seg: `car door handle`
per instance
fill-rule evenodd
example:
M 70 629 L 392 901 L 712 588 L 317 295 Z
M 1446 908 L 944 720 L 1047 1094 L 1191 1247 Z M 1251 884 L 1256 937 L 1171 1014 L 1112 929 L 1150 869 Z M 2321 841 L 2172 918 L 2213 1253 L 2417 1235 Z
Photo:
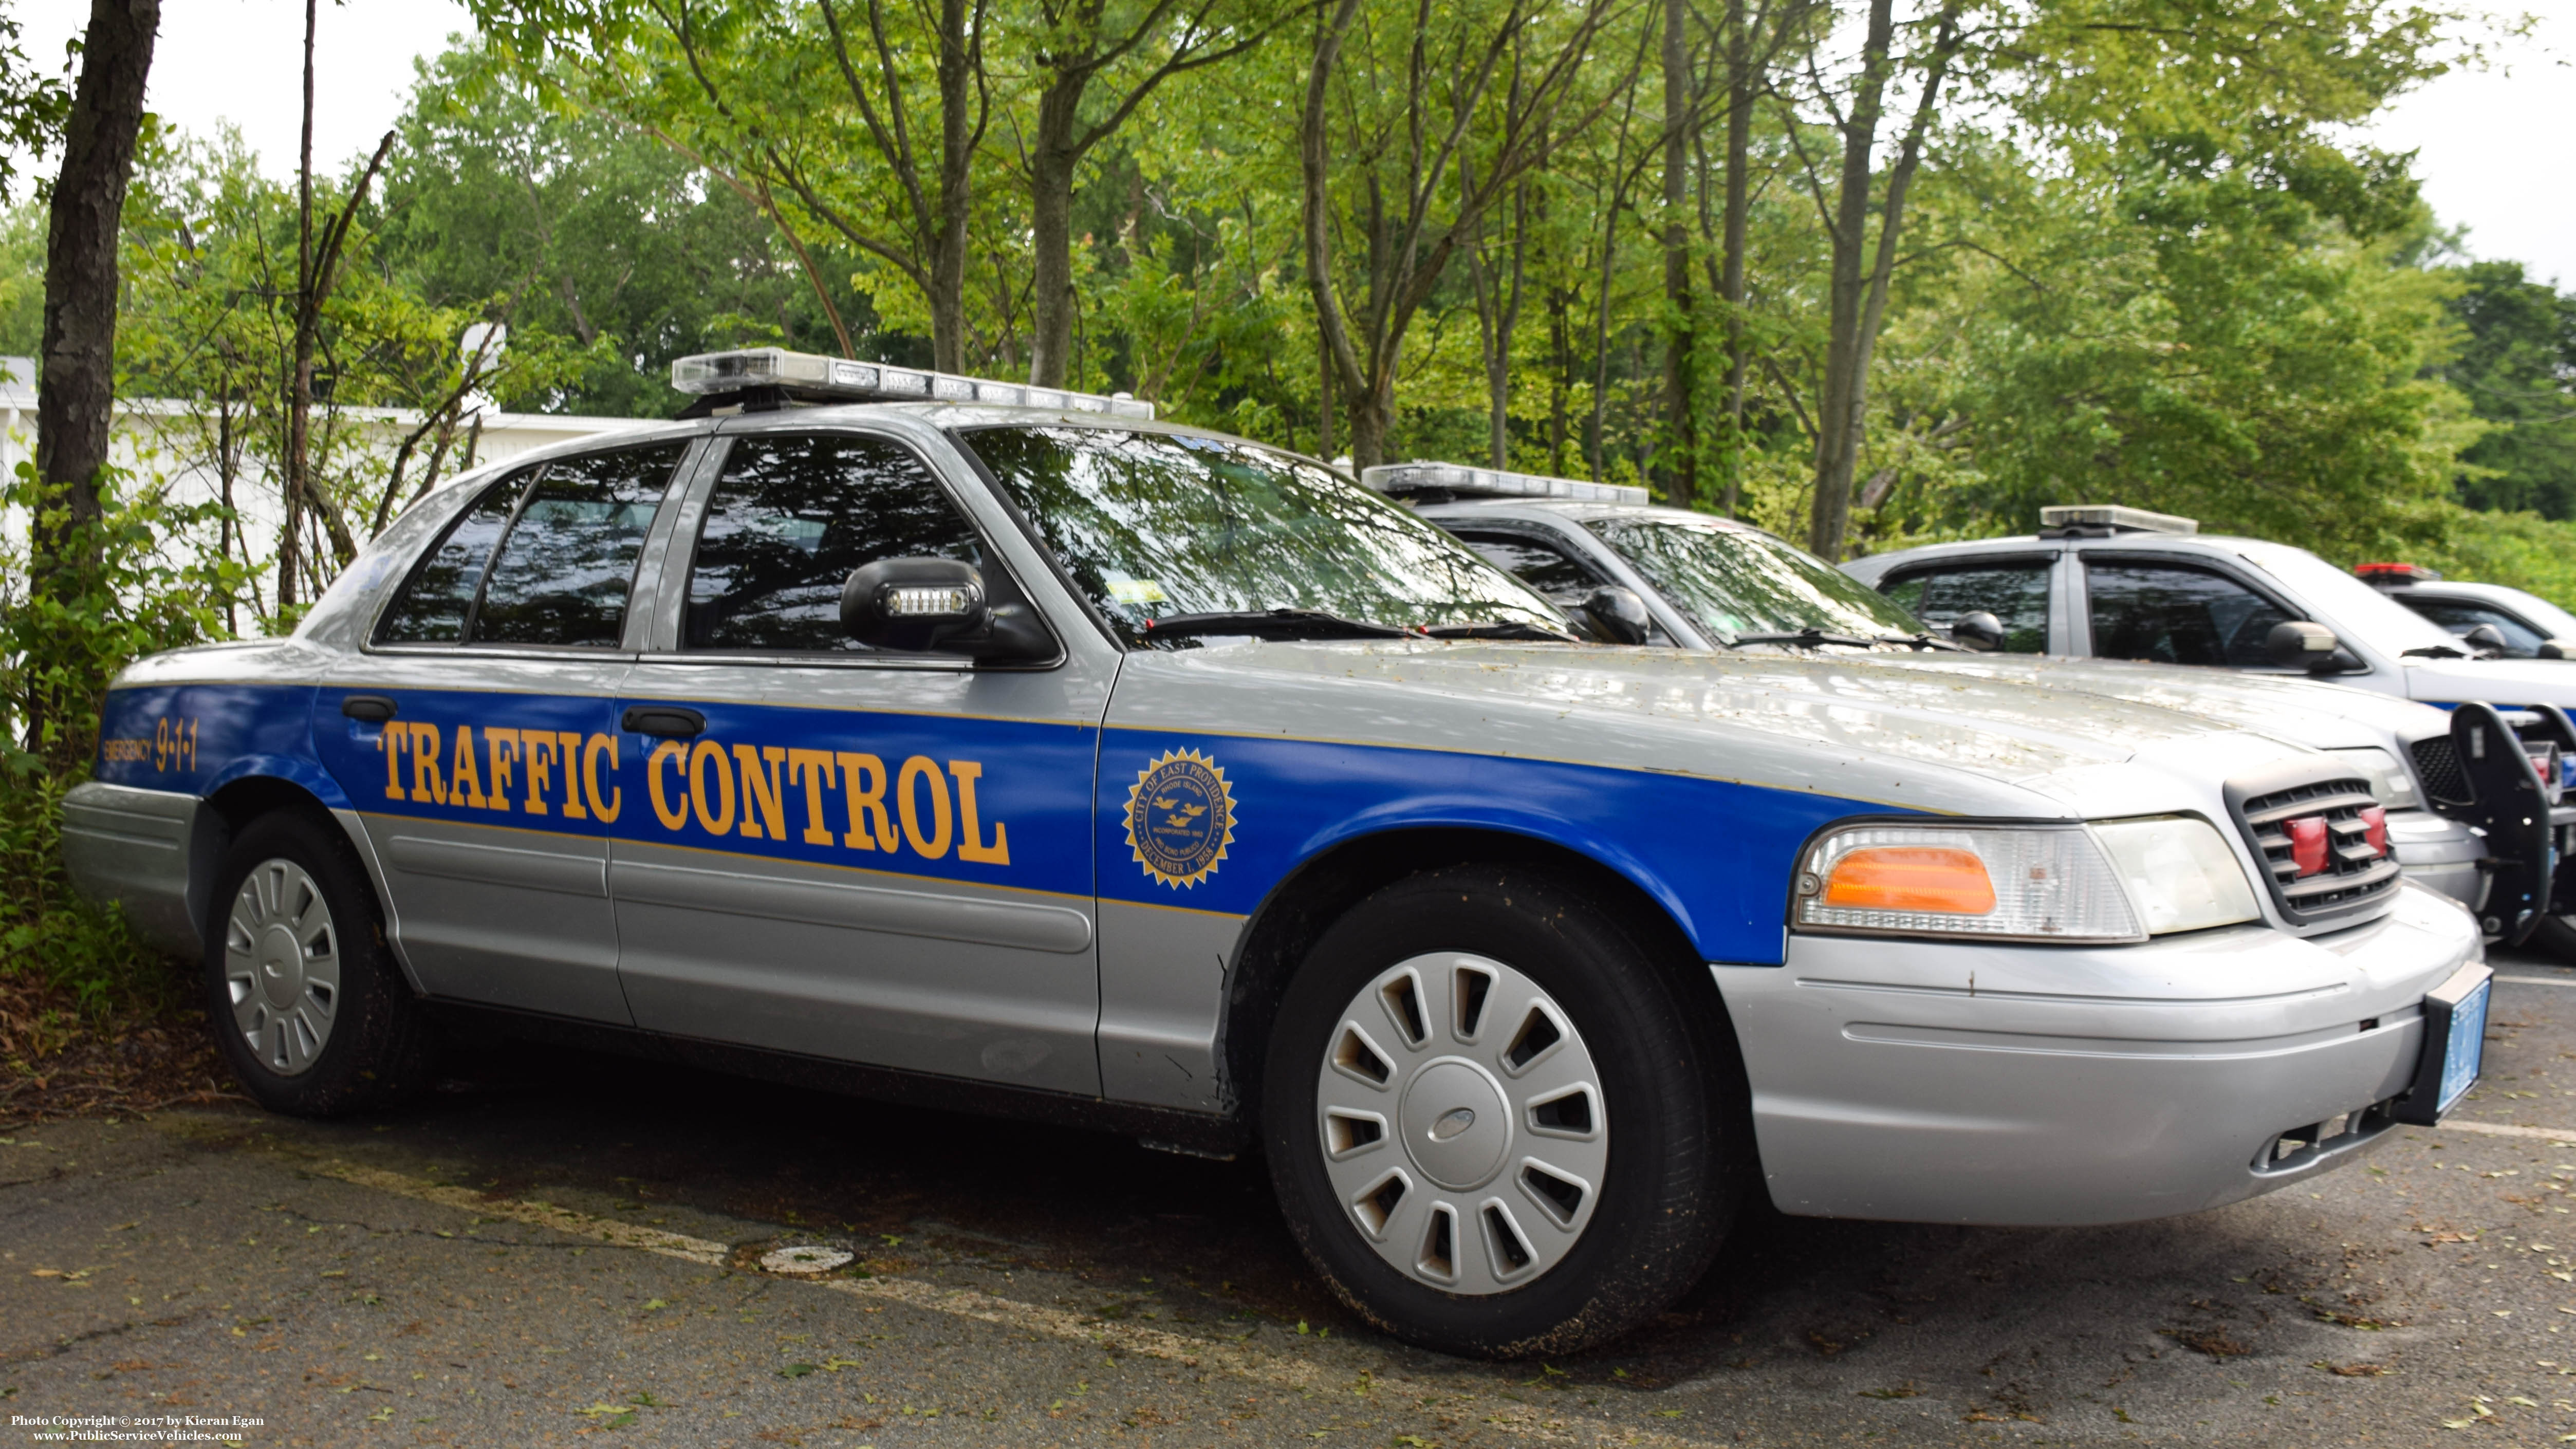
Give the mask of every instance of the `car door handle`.
M 392 699 L 381 695 L 353 694 L 344 698 L 340 707 L 341 713 L 350 719 L 365 722 L 381 722 L 392 719 L 398 712 L 397 703 Z
M 690 738 L 702 733 L 705 728 L 705 717 L 698 711 L 681 707 L 661 705 L 640 705 L 627 708 L 622 715 L 622 726 L 626 731 L 665 738 Z

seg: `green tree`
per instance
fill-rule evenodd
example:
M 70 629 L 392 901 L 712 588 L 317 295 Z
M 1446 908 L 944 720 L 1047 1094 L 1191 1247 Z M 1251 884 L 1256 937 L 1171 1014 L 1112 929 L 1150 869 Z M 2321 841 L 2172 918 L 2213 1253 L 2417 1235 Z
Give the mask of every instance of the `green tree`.
M 2470 263 L 2455 270 L 2461 287 L 2448 305 L 2465 332 L 2459 352 L 2439 373 L 2465 394 L 2475 414 L 2495 425 L 2461 454 L 2458 493 L 2464 503 L 2481 510 L 2530 510 L 2555 521 L 2576 518 L 2576 297 L 2527 278 L 2520 263 L 2492 261 Z

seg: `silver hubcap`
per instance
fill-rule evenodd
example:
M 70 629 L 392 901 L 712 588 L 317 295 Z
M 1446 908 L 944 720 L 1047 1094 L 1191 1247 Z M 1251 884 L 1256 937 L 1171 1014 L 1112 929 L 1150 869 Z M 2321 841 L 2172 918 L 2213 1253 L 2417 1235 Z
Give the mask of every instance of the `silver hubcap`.
M 1383 973 L 1347 1005 L 1329 1041 L 1318 1077 L 1319 1126 L 1327 1176 L 1366 1242 L 1398 1272 L 1448 1292 L 1479 1295 L 1515 1290 L 1541 1277 L 1570 1251 L 1587 1227 L 1608 1162 L 1606 1107 L 1592 1056 L 1564 1011 L 1532 980 L 1498 961 L 1460 953 L 1436 953 L 1406 960 Z
M 255 1058 L 278 1076 L 295 1076 L 309 1069 L 328 1043 L 340 990 L 341 968 L 335 927 L 317 882 L 297 863 L 281 858 L 260 862 L 246 877 L 228 913 L 225 948 L 225 976 L 235 1022 Z

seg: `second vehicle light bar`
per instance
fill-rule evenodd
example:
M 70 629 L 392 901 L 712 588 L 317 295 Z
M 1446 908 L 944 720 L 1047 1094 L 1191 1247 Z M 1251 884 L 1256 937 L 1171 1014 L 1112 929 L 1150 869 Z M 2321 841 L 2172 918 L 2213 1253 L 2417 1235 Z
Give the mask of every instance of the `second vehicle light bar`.
M 1362 481 L 1368 488 L 1395 497 L 1433 494 L 1456 498 L 1489 497 L 1525 497 L 1640 505 L 1650 502 L 1649 492 L 1643 487 L 1598 483 L 1439 462 L 1419 461 L 1378 466 L 1363 470 Z
M 676 390 L 696 394 L 724 393 L 759 387 L 782 387 L 791 391 L 851 401 L 946 401 L 1065 411 L 1136 420 L 1154 419 L 1154 404 L 1123 395 L 1106 396 L 965 377 L 921 369 L 795 352 L 773 346 L 685 356 L 672 362 L 672 385 Z

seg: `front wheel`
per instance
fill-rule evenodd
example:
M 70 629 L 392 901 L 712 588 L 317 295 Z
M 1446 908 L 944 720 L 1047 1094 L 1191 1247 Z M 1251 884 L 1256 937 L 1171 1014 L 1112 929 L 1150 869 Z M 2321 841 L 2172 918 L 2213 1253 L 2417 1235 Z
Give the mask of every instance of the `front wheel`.
M 2554 957 L 2563 963 L 2576 964 L 2576 916 L 2561 914 L 2546 915 L 2538 922 L 2526 944 L 2529 948 Z
M 427 1024 L 387 946 L 369 880 L 346 841 L 317 822 L 284 813 L 262 817 L 246 827 L 225 858 L 214 895 L 203 970 L 208 1010 L 224 1054 L 241 1084 L 268 1110 L 323 1118 L 388 1103 L 412 1090 L 427 1073 Z
M 1285 995 L 1266 1061 L 1263 1118 L 1271 1172 L 1293 1231 L 1317 1269 L 1345 1303 L 1393 1335 L 1441 1351 L 1496 1357 L 1562 1352 L 1613 1338 L 1669 1305 L 1704 1270 L 1730 1218 L 1740 1175 L 1721 1102 L 1738 1069 L 1677 972 L 1695 963 L 1660 962 L 1585 894 L 1525 870 L 1459 867 L 1402 881 L 1359 904 L 1322 937 Z

